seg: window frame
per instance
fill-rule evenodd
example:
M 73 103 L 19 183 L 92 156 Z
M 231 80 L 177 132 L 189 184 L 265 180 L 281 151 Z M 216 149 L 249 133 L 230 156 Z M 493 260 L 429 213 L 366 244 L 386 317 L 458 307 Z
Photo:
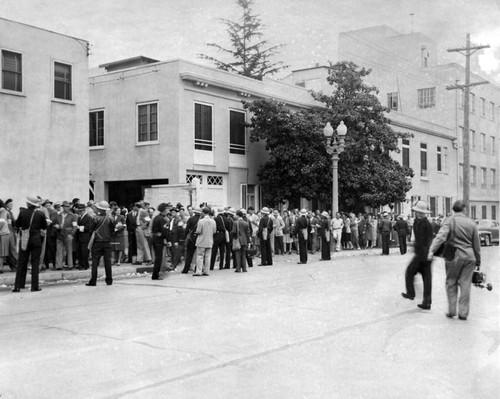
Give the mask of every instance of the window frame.
M 484 153 L 486 152 L 486 134 L 484 133 L 480 133 L 480 151 Z
M 472 187 L 476 187 L 477 183 L 477 167 L 474 165 L 470 165 L 470 186 Z
M 391 92 L 387 93 L 387 108 L 388 108 L 392 111 L 398 111 L 399 107 L 399 92 Z
M 417 89 L 418 97 L 418 102 L 417 100 L 418 108 L 421 108 L 419 109 L 435 108 L 436 104 L 436 87 L 429 87 L 427 88 Z
M 486 188 L 487 186 L 487 169 L 486 167 L 482 167 L 480 168 L 481 180 L 481 188 Z
M 436 167 L 437 172 L 443 172 L 442 157 L 442 146 L 436 146 Z
M 495 155 L 496 151 L 496 140 L 495 136 L 490 136 L 490 146 L 491 144 L 490 153 L 491 155 Z
M 401 163 L 402 161 L 402 166 L 405 167 L 410 168 L 410 140 L 408 139 L 402 139 L 402 158 Z M 406 157 L 406 161 L 405 163 L 405 159 Z M 406 162 L 406 166 L 405 164 Z
M 136 102 L 136 115 L 135 132 L 136 146 L 152 145 L 159 144 L 160 120 L 160 113 L 159 100 L 150 100 L 152 101 Z M 147 132 L 146 132 L 148 140 L 139 140 L 141 120 L 140 122 L 140 107 L 148 107 L 147 118 Z M 151 114 L 150 109 L 151 105 L 156 105 L 156 139 L 151 140 L 151 131 L 150 127 L 151 123 Z
M 480 97 L 480 116 L 485 118 L 486 116 L 486 99 L 482 97 Z
M 213 153 L 215 149 L 214 130 L 214 104 L 207 103 L 199 101 L 194 101 L 194 110 L 193 120 L 194 124 L 193 129 L 194 140 L 193 142 L 195 151 L 207 151 Z M 202 138 L 204 132 L 201 130 L 203 126 L 207 126 L 203 123 L 203 119 L 199 121 L 200 127 L 200 138 L 196 138 L 197 130 L 197 121 L 196 119 L 197 113 L 196 109 L 198 105 L 201 107 L 206 107 L 210 108 L 210 140 Z M 202 118 L 203 116 L 201 111 L 204 108 L 200 108 L 200 114 Z
M 103 108 L 99 108 L 97 109 L 93 109 L 89 110 L 89 148 L 92 149 L 100 149 L 104 148 L 105 144 L 105 119 L 105 109 Z M 95 122 L 97 123 L 95 134 L 96 135 L 95 139 L 97 144 L 95 145 L 91 145 L 90 141 L 91 129 L 91 124 L 90 122 L 91 114 L 97 114 L 101 113 L 102 111 L 102 144 L 98 144 L 99 134 L 99 120 L 98 116 Z
M 495 103 L 491 101 L 490 102 L 490 119 L 491 121 L 495 121 Z
M 496 179 L 497 179 L 496 174 L 496 169 L 494 168 L 490 168 L 490 178 L 491 188 L 495 189 L 497 184 Z
M 247 115 L 245 111 L 230 108 L 229 111 L 229 152 L 230 154 L 243 156 L 247 154 L 247 149 L 246 144 L 247 146 L 246 128 L 245 124 Z M 232 143 L 232 128 L 233 124 L 231 119 L 233 114 L 238 114 L 243 115 L 243 144 L 237 143 Z M 239 131 L 235 133 L 240 133 Z
M 427 143 L 422 143 L 421 141 L 420 146 L 420 175 L 421 179 L 428 179 L 428 148 Z M 425 169 L 423 168 L 424 164 L 425 162 Z M 425 153 L 425 158 L 424 156 Z
M 0 50 L 0 81 L 1 79 L 0 87 L 0 91 L 6 93 L 18 95 L 24 95 L 24 67 L 23 69 L 24 63 L 24 53 L 20 51 L 16 51 L 11 49 L 2 47 Z M 20 57 L 19 65 L 20 63 L 20 72 L 14 71 L 4 71 L 4 62 L 3 64 L 4 56 L 4 52 L 14 54 Z M 20 86 L 20 90 L 4 88 L 4 72 L 18 74 L 20 78 L 19 81 Z
M 74 103 L 73 87 L 74 75 L 74 65 L 73 63 L 56 59 L 52 59 L 52 75 L 53 83 L 52 87 L 53 91 L 52 96 L 53 100 L 59 102 Z M 56 78 L 56 64 L 64 65 L 70 67 L 70 83 L 69 81 L 70 94 L 69 99 L 67 98 L 56 97 L 56 82 L 61 82 L 62 80 Z

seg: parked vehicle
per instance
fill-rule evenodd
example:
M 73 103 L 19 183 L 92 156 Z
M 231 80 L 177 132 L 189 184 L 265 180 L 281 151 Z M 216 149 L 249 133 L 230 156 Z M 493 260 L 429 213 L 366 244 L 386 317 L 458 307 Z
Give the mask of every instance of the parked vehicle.
M 481 220 L 477 220 L 479 234 L 482 245 L 488 246 L 494 243 L 499 243 L 499 227 L 500 227 L 499 223 L 494 220 L 488 219 L 483 219 Z

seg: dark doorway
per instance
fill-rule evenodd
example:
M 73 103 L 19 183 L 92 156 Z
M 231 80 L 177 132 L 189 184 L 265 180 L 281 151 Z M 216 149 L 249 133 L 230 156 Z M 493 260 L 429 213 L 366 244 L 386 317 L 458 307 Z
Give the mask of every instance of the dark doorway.
M 144 189 L 154 185 L 169 184 L 169 179 L 153 179 L 151 180 L 118 181 L 110 182 L 106 182 L 109 201 L 115 201 L 120 206 L 130 207 L 130 205 L 144 198 Z

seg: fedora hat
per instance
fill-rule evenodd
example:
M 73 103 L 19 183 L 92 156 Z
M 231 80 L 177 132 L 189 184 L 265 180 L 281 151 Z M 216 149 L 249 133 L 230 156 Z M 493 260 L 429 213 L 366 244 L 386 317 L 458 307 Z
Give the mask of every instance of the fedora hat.
M 418 200 L 412 208 L 412 210 L 417 212 L 424 213 L 430 213 L 430 212 L 427 208 L 427 202 L 423 200 Z
M 300 210 L 300 214 L 303 215 L 307 215 L 308 211 L 307 213 L 307 210 L 304 208 Z
M 32 205 L 36 207 L 39 207 L 40 205 L 40 201 L 38 197 L 36 196 L 28 196 L 26 199 L 26 201 L 27 203 Z
M 235 216 L 236 214 L 236 210 L 233 208 L 229 208 L 227 211 L 228 214 Z
M 265 214 L 269 214 L 270 212 L 268 208 L 267 207 L 263 207 L 261 210 L 261 212 Z
M 45 199 L 42 203 L 41 205 L 44 206 L 48 204 L 51 204 L 52 206 L 53 202 L 51 200 L 47 199 Z
M 201 214 L 201 208 L 197 207 L 195 207 L 194 209 L 193 207 L 193 212 L 196 214 Z
M 329 216 L 328 212 L 324 211 L 321 213 L 321 216 L 328 218 Z
M 96 204 L 95 205 L 95 206 L 97 209 L 106 211 L 110 210 L 110 207 L 108 202 L 106 201 L 101 201 Z

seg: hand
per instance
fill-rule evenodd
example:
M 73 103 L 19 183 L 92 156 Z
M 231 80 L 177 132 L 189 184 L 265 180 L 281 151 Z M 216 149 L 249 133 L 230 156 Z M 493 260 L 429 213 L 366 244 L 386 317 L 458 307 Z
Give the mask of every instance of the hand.
M 429 252 L 427 259 L 428 261 L 432 261 L 433 257 L 433 253 L 431 252 Z
M 176 241 L 174 244 L 174 247 L 178 247 L 179 245 Z
M 56 224 L 53 226 L 57 229 L 60 229 L 60 226 L 57 224 Z

